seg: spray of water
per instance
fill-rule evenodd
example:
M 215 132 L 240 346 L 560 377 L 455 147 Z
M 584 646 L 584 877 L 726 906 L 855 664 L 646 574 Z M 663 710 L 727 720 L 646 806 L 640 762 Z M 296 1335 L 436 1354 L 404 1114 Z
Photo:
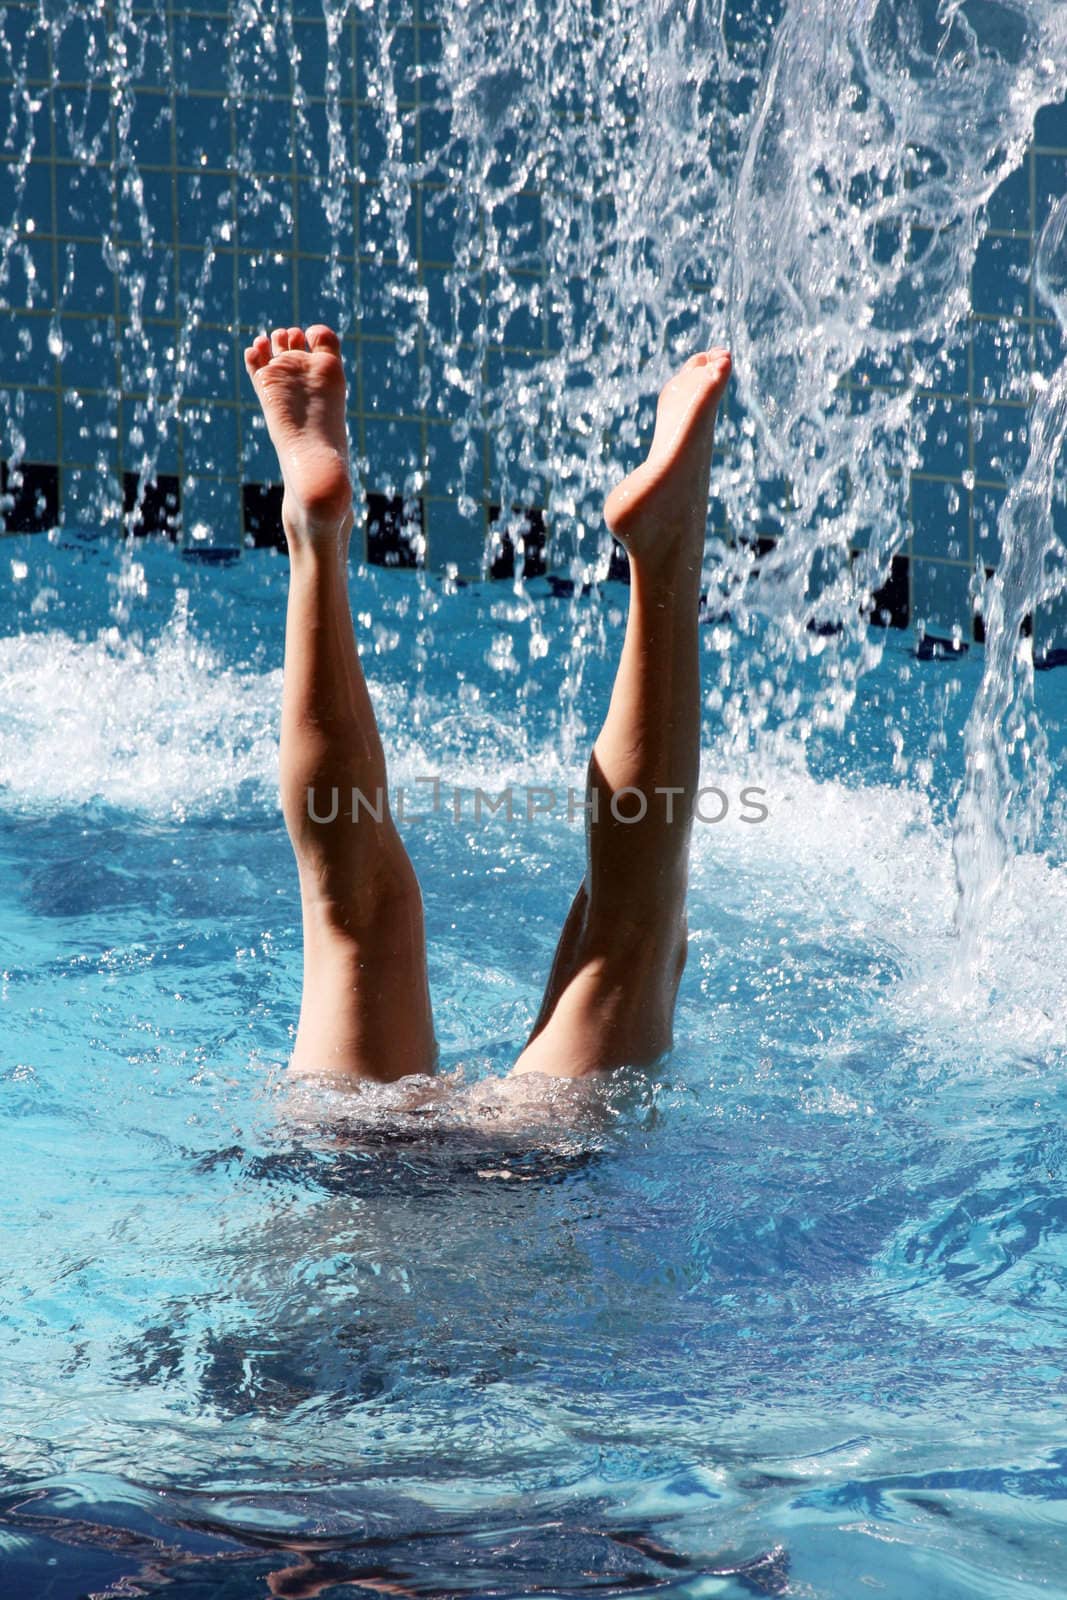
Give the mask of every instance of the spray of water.
M 991 578 L 982 583 L 980 568 L 975 586 L 986 628 L 985 668 L 965 732 L 966 774 L 958 811 L 954 848 L 959 897 L 956 917 L 968 966 L 978 957 L 1017 848 L 1032 846 L 1040 830 L 1051 777 L 1046 741 L 1034 702 L 1034 658 L 1025 623 L 1035 607 L 1052 603 L 1067 589 L 1067 551 L 1053 528 L 1052 502 L 1067 431 L 1067 366 L 1060 366 L 1049 382 L 1040 382 L 1031 420 L 1028 459 L 1020 477 L 1011 485 L 999 517 L 1001 559 Z M 1050 214 L 1037 246 L 1035 285 L 1067 333 L 1067 200 L 1061 200 Z
M 745 583 L 753 605 L 770 612 L 794 655 L 824 649 L 825 628 L 840 628 L 816 704 L 803 708 L 804 722 L 841 722 L 852 704 L 857 676 L 873 656 L 867 626 L 871 602 L 906 538 L 909 476 L 921 460 L 928 423 L 921 396 L 959 341 L 970 304 L 970 278 L 989 196 L 1021 160 L 1038 106 L 1057 93 L 1067 58 L 1067 17 L 1056 7 L 924 4 L 917 0 L 826 0 L 789 7 L 779 27 L 750 127 L 733 210 L 730 307 L 739 386 L 748 416 L 730 499 L 734 521 L 741 527 L 758 507 L 757 480 L 771 462 L 788 487 L 774 551 L 760 562 L 757 584 Z
M 726 338 L 737 358 L 706 580 L 736 633 L 760 631 L 758 650 L 723 652 L 710 701 L 735 744 L 801 747 L 819 726 L 841 726 L 881 642 L 870 607 L 906 537 L 909 481 L 928 441 L 925 397 L 965 331 L 971 274 L 990 195 L 1022 160 L 1037 112 L 1067 82 L 1067 11 L 1054 0 L 692 0 L 323 0 L 317 32 L 294 5 L 235 0 L 213 44 L 162 6 L 135 12 L 129 0 L 70 0 L 62 6 L 0 18 L 0 44 L 12 78 L 5 118 L 12 214 L 0 222 L 0 296 L 33 309 L 50 305 L 34 250 L 34 163 L 53 121 L 59 156 L 84 174 L 104 175 L 112 203 L 98 219 L 100 256 L 122 316 L 98 334 L 99 382 L 67 388 L 70 417 L 83 407 L 99 472 L 97 517 L 114 521 L 124 501 L 114 469 L 116 435 L 142 491 L 177 435 L 183 493 L 210 469 L 214 448 L 210 393 L 239 394 L 239 363 L 210 375 L 228 336 L 209 332 L 219 271 L 237 274 L 231 303 L 240 324 L 262 323 L 270 281 L 285 282 L 278 317 L 326 315 L 345 333 L 389 331 L 385 369 L 356 376 L 363 411 L 423 419 L 391 432 L 388 468 L 361 437 L 360 463 L 371 489 L 451 496 L 456 516 L 482 526 L 487 503 L 501 507 L 486 542 L 486 563 L 506 533 L 521 555 L 528 506 L 547 509 L 557 565 L 575 580 L 561 724 L 568 748 L 582 731 L 569 711 L 604 623 L 580 592 L 607 572 L 611 551 L 599 521 L 602 493 L 642 446 L 657 383 L 692 346 Z M 1003 511 L 1004 566 L 981 599 L 989 642 L 985 679 L 970 725 L 957 855 L 963 926 L 975 926 L 1014 846 L 1031 842 L 1048 779 L 1018 625 L 1059 583 L 1046 510 L 1062 434 L 1061 374 L 1038 395 L 1028 465 Z M 144 116 L 151 100 L 167 149 L 204 181 L 183 184 L 205 214 L 198 257 L 176 261 L 172 217 L 157 206 Z M 73 256 L 46 336 L 50 356 L 84 373 L 93 360 L 75 317 L 81 287 Z M 1038 264 L 1041 290 L 1061 312 L 1058 225 L 1049 227 Z M 16 467 L 25 454 L 24 401 L 7 401 L 5 454 Z M 511 607 L 526 619 L 532 658 L 546 643 L 520 574 Z M 320 253 L 311 288 L 286 265 L 294 244 Z M 792 666 L 819 657 L 817 687 L 798 697 Z M 222 74 L 224 101 L 195 100 L 202 69 Z M 235 410 L 241 452 L 256 444 L 251 414 Z M 168 331 L 158 319 L 178 279 L 180 316 Z M 429 626 L 434 600 L 418 588 L 415 627 Z M 117 621 L 130 623 L 130 585 L 116 587 Z M 65 84 L 73 57 L 81 89 Z

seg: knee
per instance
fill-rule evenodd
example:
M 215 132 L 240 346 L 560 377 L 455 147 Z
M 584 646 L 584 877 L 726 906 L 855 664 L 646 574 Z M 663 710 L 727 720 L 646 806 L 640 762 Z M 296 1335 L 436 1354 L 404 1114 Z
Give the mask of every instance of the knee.
M 327 859 L 301 871 L 302 900 L 306 911 L 321 928 L 335 938 L 375 951 L 401 950 L 414 938 L 421 938 L 423 911 L 421 894 L 415 872 L 403 849 L 393 853 L 387 847 L 370 860 L 339 863 Z

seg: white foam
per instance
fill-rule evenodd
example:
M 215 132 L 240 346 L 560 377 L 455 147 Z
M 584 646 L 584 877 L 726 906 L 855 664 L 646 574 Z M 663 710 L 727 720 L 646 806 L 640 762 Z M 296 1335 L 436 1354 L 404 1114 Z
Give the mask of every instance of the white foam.
M 725 907 L 766 936 L 772 914 L 830 947 L 837 940 L 882 951 L 901 976 L 889 1001 L 897 1023 L 939 1056 L 948 1048 L 984 1059 L 990 1049 L 1020 1055 L 1020 1045 L 1038 1061 L 1067 1046 L 1067 970 L 1051 958 L 1067 916 L 1067 871 L 1036 854 L 1017 857 L 975 960 L 964 966 L 953 926 L 955 884 L 949 831 L 935 819 L 928 796 L 914 788 L 818 781 L 785 761 L 725 776 L 709 752 L 703 781 L 723 786 L 733 802 L 726 822 L 694 827 L 691 926 L 699 927 L 702 911 Z M 145 649 L 111 632 L 84 643 L 58 631 L 0 639 L 0 805 L 31 809 L 71 807 L 102 800 L 141 815 L 176 818 L 277 806 L 277 742 L 281 673 L 228 666 L 211 647 L 191 634 L 180 609 L 158 641 Z M 394 786 L 435 770 L 466 791 L 517 784 L 516 827 L 498 817 L 485 827 L 486 848 L 499 841 L 508 858 L 544 852 L 545 835 L 523 830 L 521 785 L 581 783 L 562 761 L 554 731 L 537 743 L 513 721 L 481 709 L 456 710 L 451 687 L 430 727 L 411 729 L 404 685 L 377 684 L 374 689 L 390 751 Z M 737 797 L 746 783 L 764 788 L 770 816 L 756 825 L 741 823 Z
M 1016 856 L 987 925 L 973 948 L 961 944 L 954 927 L 956 888 L 950 829 L 936 820 L 927 795 L 911 788 L 818 781 L 799 770 L 772 767 L 746 779 L 766 787 L 770 818 L 757 826 L 694 829 L 693 882 L 695 894 L 729 901 L 742 918 L 750 905 L 754 929 L 779 914 L 792 932 L 806 933 L 832 947 L 835 941 L 882 952 L 901 977 L 886 996 L 887 1021 L 906 1033 L 909 1048 L 937 1060 L 972 1061 L 980 1071 L 993 1058 L 1030 1059 L 1036 1068 L 1067 1047 L 1067 968 L 1049 955 L 1058 948 L 1067 911 L 1067 869 L 1036 853 Z
M 193 638 L 177 620 L 146 650 L 110 632 L 84 643 L 58 631 L 0 638 L 0 794 L 8 804 L 54 807 L 105 801 L 137 812 L 179 817 L 230 803 L 251 783 L 253 796 L 266 800 L 274 791 L 281 672 L 258 673 L 227 668 L 207 645 Z

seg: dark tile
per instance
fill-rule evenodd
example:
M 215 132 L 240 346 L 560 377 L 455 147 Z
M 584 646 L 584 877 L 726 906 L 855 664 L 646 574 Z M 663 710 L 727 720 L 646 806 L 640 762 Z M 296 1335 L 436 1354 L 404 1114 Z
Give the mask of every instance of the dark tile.
M 242 487 L 243 526 L 246 537 L 255 548 L 287 549 L 281 514 L 283 487 L 279 484 L 244 483 Z
M 901 628 L 908 627 L 910 612 L 909 557 L 897 554 L 892 559 L 890 574 L 886 582 L 872 597 L 870 608 L 870 619 L 877 625 Z
M 518 532 L 524 545 L 523 577 L 528 579 L 544 575 L 546 568 L 546 529 L 543 509 L 536 507 L 513 506 L 513 517 L 522 521 Z M 490 568 L 490 576 L 495 579 L 513 579 L 515 575 L 515 544 L 508 526 L 499 530 L 499 543 Z M 489 519 L 491 527 L 499 523 L 501 507 L 493 504 L 489 509 Z
M 124 512 L 128 529 L 136 536 L 162 533 L 174 539 L 180 530 L 180 489 L 177 475 L 159 474 L 156 479 L 145 482 L 138 493 L 140 480 L 138 473 L 124 472 L 123 477 Z
M 0 522 L 6 532 L 33 532 L 50 530 L 58 525 L 59 489 L 59 473 L 56 465 L 24 462 L 17 468 L 0 461 Z
M 760 535 L 750 536 L 745 534 L 732 541 L 734 547 L 746 550 L 752 557 L 751 575 L 754 579 L 759 576 L 761 559 L 775 549 L 777 540 L 769 535 Z
M 617 581 L 629 584 L 630 580 L 629 559 L 626 550 L 619 541 L 613 539 L 611 555 L 607 577 L 609 581 Z
M 970 647 L 966 642 L 956 638 L 947 638 L 931 633 L 924 633 L 917 640 L 915 654 L 920 661 L 935 661 L 957 659 L 966 654 Z
M 422 499 L 404 501 L 404 496 L 390 496 L 369 492 L 367 496 L 366 523 L 367 563 L 391 567 L 414 568 L 420 563 L 414 541 L 422 530 L 424 521 Z
M 237 562 L 242 554 L 241 547 L 232 545 L 224 546 L 205 545 L 184 547 L 181 552 L 181 558 L 195 564 L 214 566 L 230 566 Z

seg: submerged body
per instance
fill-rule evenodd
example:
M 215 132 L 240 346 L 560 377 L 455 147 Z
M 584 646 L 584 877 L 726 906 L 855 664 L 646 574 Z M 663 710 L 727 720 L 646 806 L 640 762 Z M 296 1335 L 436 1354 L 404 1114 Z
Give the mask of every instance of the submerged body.
M 336 334 L 321 325 L 260 336 L 246 352 L 246 363 L 276 448 L 284 482 L 283 517 L 291 561 L 281 733 L 281 801 L 298 864 L 304 936 L 304 980 L 299 1029 L 291 1065 L 298 1072 L 383 1081 L 433 1072 L 435 1053 L 420 887 L 388 806 L 385 754 L 361 666 L 347 595 L 347 556 L 353 516 L 345 418 L 345 378 Z M 540 1012 L 513 1072 L 575 1077 L 653 1060 L 670 1047 L 675 999 L 686 955 L 685 905 L 691 820 L 699 767 L 698 605 L 715 416 L 730 373 L 730 356 L 722 349 L 696 354 L 662 390 L 649 458 L 607 497 L 605 520 L 629 553 L 631 577 L 628 625 L 607 717 L 590 756 L 587 784 L 587 870 L 563 927 Z M 336 791 L 369 797 L 354 818 L 315 801 Z

